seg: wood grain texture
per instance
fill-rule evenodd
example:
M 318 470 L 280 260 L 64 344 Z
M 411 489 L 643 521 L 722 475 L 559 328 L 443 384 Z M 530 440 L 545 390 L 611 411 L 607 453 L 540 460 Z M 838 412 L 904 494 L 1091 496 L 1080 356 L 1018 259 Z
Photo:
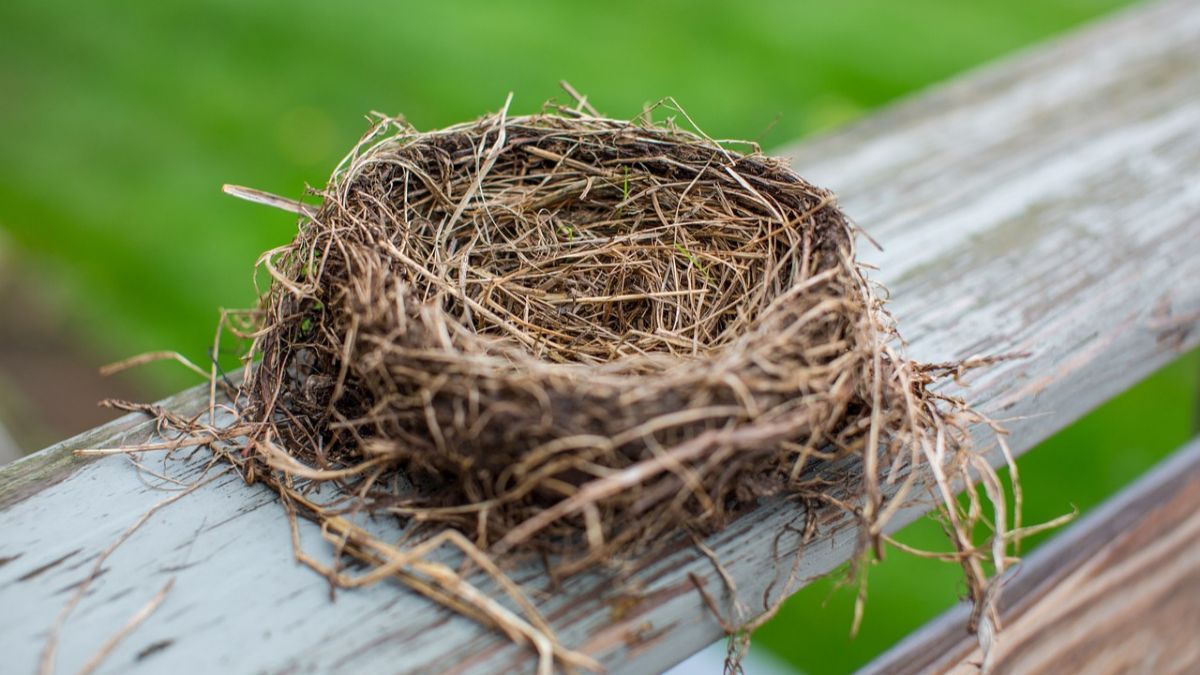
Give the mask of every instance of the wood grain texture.
M 844 208 L 886 248 L 874 260 L 915 357 L 936 361 L 988 353 L 1028 351 L 1033 355 L 973 376 L 965 395 L 990 414 L 1009 419 L 1014 451 L 1023 451 L 1200 341 L 1200 74 L 1200 4 L 1175 0 L 1137 8 L 1063 40 L 912 99 L 858 125 L 791 150 L 798 171 L 840 193 Z M 532 670 L 532 653 L 393 584 L 338 594 L 334 602 L 321 580 L 292 561 L 287 526 L 273 495 L 227 475 L 159 512 L 111 557 L 62 632 L 60 668 L 73 671 L 172 577 L 177 582 L 158 612 L 115 650 L 100 669 L 107 672 L 487 672 Z M 165 493 L 121 456 L 86 462 L 71 457 L 71 449 L 142 438 L 152 430 L 132 416 L 7 467 L 0 476 L 0 646 L 13 672 L 29 672 L 56 614 L 97 555 Z M 683 542 L 640 564 L 621 585 L 600 574 L 579 576 L 552 592 L 533 570 L 517 571 L 565 643 L 594 655 L 614 672 L 660 671 L 719 638 L 720 630 L 688 579 L 692 573 L 728 608 L 730 600 L 710 562 Z M 761 611 L 765 591 L 776 593 L 798 538 L 785 527 L 803 518 L 794 503 L 771 500 L 707 541 L 728 568 L 751 612 Z M 854 526 L 838 514 L 822 513 L 819 540 L 804 551 L 801 578 L 812 579 L 844 561 L 855 543 Z M 164 462 L 148 454 L 147 465 L 176 477 L 199 474 L 207 458 L 201 453 Z M 898 527 L 923 513 L 928 505 L 915 501 L 892 521 Z M 173 404 L 198 410 L 204 395 L 191 391 Z M 311 527 L 303 529 L 309 550 L 324 551 Z
M 1200 671 L 1200 442 L 1195 440 L 1030 556 L 1008 580 L 1001 610 L 1005 628 L 995 655 L 995 673 L 1192 673 Z M 965 604 L 947 612 L 863 669 L 861 675 L 924 673 L 977 673 L 981 656 L 974 641 L 961 630 L 970 610 Z

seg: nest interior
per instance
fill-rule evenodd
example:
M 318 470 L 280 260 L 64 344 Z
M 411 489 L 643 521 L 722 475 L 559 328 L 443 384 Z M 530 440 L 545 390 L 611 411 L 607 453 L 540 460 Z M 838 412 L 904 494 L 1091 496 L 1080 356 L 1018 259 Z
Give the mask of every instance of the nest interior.
M 254 351 L 263 357 L 247 388 L 249 414 L 269 429 L 258 446 L 275 469 L 301 463 L 333 477 L 370 509 L 456 529 L 493 554 L 550 553 L 566 573 L 614 560 L 683 531 L 710 532 L 764 496 L 788 492 L 808 498 L 829 493 L 827 478 L 814 479 L 812 465 L 839 455 L 860 454 L 867 468 L 848 489 L 859 499 L 855 511 L 869 523 L 885 510 L 877 475 L 936 432 L 953 451 L 966 441 L 943 420 L 924 371 L 887 350 L 888 323 L 854 258 L 854 229 L 829 193 L 805 181 L 781 161 L 732 149 L 671 125 L 616 121 L 575 112 L 512 117 L 503 112 L 435 132 L 419 132 L 398 120 L 382 119 L 339 166 L 292 242 L 262 258 L 273 281 L 261 304 L 265 318 Z

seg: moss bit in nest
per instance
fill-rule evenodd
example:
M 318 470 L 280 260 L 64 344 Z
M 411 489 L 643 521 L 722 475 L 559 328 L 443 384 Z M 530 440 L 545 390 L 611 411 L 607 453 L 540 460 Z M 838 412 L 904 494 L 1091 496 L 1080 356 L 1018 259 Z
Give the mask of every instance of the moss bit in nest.
M 893 350 L 891 324 L 854 259 L 855 230 L 828 192 L 806 182 L 778 159 L 741 153 L 668 123 L 622 122 L 563 108 L 534 116 L 512 117 L 501 113 L 439 131 L 419 132 L 398 119 L 381 119 L 334 172 L 317 207 L 304 207 L 296 240 L 262 257 L 272 279 L 252 356 L 262 358 L 239 396 L 259 475 L 280 486 L 294 479 L 335 480 L 367 510 L 409 517 L 497 560 L 525 554 L 546 555 L 558 576 L 625 559 L 677 534 L 714 532 L 767 495 L 789 494 L 850 509 L 862 522 L 860 552 L 878 551 L 883 523 L 915 486 L 941 496 L 948 530 L 978 606 L 989 598 L 985 557 L 1003 569 L 1006 538 L 987 551 L 974 547 L 969 534 L 979 511 L 956 507 L 951 482 L 989 471 L 970 446 L 964 422 L 980 421 L 963 406 L 928 390 L 936 368 L 912 363 Z M 813 465 L 847 454 L 862 457 L 861 470 L 814 478 Z M 361 556 L 376 562 L 387 557 L 360 541 Z

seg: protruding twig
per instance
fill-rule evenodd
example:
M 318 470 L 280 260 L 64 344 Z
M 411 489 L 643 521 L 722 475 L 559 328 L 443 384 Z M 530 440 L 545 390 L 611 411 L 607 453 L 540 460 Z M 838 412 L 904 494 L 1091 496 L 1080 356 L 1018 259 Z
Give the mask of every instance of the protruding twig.
M 316 213 L 316 207 L 301 202 L 256 189 L 230 184 L 224 184 L 221 189 L 225 194 L 254 203 L 268 206 L 307 217 L 314 217 Z
M 98 668 L 101 663 L 122 641 L 155 612 L 164 601 L 174 584 L 175 578 L 171 577 L 156 595 L 140 609 L 112 636 L 103 645 L 88 661 L 79 671 L 79 675 L 90 675 Z
M 163 360 L 174 360 L 203 377 L 207 382 L 210 378 L 210 374 L 176 351 L 157 351 L 142 354 L 117 362 L 102 366 L 99 370 L 100 375 L 105 377 L 152 362 Z
M 578 92 L 570 83 L 565 80 L 560 80 L 560 87 L 569 95 L 574 98 L 577 104 L 577 108 L 586 112 L 595 117 L 601 117 L 600 113 L 589 103 L 586 96 Z

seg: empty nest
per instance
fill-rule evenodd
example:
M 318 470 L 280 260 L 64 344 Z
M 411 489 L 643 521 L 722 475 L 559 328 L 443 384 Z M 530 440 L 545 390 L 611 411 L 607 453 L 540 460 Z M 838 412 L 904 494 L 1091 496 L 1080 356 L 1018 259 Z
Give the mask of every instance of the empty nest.
M 831 195 L 752 147 L 744 153 L 671 123 L 608 120 L 580 107 L 515 117 L 500 113 L 437 131 L 419 132 L 400 119 L 382 118 L 337 168 L 315 206 L 291 206 L 303 215 L 296 238 L 260 261 L 273 280 L 261 303 L 252 359 L 260 361 L 239 393 L 239 412 L 258 475 L 336 482 L 361 510 L 398 515 L 426 528 L 456 531 L 491 560 L 530 555 L 546 559 L 556 576 L 614 563 L 683 533 L 708 534 L 768 496 L 784 494 L 849 510 L 861 521 L 860 553 L 878 549 L 883 523 L 916 486 L 941 496 L 947 528 L 975 600 L 982 605 L 988 593 L 982 551 L 970 543 L 974 516 L 955 506 L 951 480 L 987 468 L 969 448 L 964 421 L 978 421 L 961 403 L 935 394 L 928 385 L 949 369 L 910 362 L 896 350 L 893 326 L 855 260 L 855 229 Z M 854 471 L 819 471 L 844 455 L 862 458 Z M 913 469 L 923 464 L 943 466 L 926 485 Z

